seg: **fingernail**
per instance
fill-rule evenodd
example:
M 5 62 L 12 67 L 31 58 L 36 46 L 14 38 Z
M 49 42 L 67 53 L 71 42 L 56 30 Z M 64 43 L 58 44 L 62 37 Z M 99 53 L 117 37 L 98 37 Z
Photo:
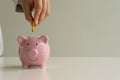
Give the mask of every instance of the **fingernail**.
M 37 25 L 37 21 L 35 21 L 35 25 Z

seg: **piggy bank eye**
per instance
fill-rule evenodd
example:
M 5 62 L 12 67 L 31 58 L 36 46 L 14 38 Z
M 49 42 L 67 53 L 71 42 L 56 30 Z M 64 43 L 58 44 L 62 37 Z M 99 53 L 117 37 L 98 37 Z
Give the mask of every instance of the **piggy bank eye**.
M 38 44 L 39 43 L 36 43 L 36 47 Z
M 26 44 L 29 45 L 29 43 Z

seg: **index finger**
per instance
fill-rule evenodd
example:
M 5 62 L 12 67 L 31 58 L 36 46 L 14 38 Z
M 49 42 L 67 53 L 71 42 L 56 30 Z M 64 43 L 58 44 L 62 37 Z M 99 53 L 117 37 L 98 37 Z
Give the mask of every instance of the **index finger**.
M 38 23 L 38 22 L 42 9 L 42 0 L 34 0 L 35 8 L 34 21 L 36 26 Z

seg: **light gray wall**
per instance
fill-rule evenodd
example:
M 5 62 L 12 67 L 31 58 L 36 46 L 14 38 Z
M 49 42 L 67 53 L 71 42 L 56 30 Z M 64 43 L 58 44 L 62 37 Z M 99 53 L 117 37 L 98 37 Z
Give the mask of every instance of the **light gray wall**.
M 0 0 L 0 22 L 2 26 L 3 37 L 4 39 L 4 56 L 18 56 L 18 44 L 16 39 L 18 35 L 23 35 L 27 36 L 34 35 L 41 35 L 45 34 L 49 36 L 50 40 L 51 52 L 51 56 L 109 56 L 107 57 L 114 56 L 120 56 L 120 0 L 50 0 L 51 2 L 51 13 L 49 17 L 37 28 L 36 29 L 34 33 L 31 32 L 31 27 L 29 23 L 24 19 L 24 15 L 19 13 L 15 13 L 14 5 L 12 1 L 13 0 Z

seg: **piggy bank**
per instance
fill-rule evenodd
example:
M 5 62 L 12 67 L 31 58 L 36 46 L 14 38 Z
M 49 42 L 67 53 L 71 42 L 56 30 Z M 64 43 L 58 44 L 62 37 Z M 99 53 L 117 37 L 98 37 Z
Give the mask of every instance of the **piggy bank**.
M 44 35 L 46 36 L 42 35 L 44 36 L 32 36 L 28 37 L 22 36 L 18 36 L 17 41 L 18 39 L 19 47 L 19 57 L 22 63 L 22 67 L 25 68 L 29 68 L 31 66 L 39 66 L 40 68 L 44 68 L 47 61 L 49 57 L 50 53 L 50 49 L 48 41 L 48 36 Z

